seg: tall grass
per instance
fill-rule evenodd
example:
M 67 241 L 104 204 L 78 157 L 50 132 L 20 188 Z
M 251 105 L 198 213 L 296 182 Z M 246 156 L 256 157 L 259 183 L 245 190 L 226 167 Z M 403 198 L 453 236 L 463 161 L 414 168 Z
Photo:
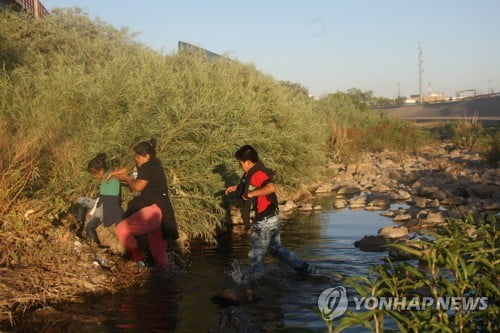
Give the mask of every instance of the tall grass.
M 76 10 L 62 10 L 41 21 L 23 15 L 1 12 L 0 17 L 0 40 L 17 56 L 2 58 L 4 67 L 0 75 L 0 125 L 2 129 L 0 144 L 0 212 L 4 230 L 17 223 L 23 225 L 22 214 L 30 209 L 38 212 L 50 207 L 50 217 L 60 221 L 78 195 L 91 194 L 95 187 L 83 166 L 97 152 L 105 151 L 111 158 L 114 166 L 133 164 L 132 148 L 135 143 L 154 136 L 158 141 L 158 154 L 166 169 L 173 202 L 181 229 L 191 236 L 211 240 L 224 212 L 221 202 L 222 188 L 238 178 L 240 172 L 233 158 L 234 151 L 243 144 L 254 144 L 268 166 L 276 170 L 278 183 L 288 189 L 317 177 L 324 161 L 325 130 L 312 111 L 312 102 L 270 77 L 259 73 L 254 67 L 225 59 L 210 61 L 200 54 L 163 55 L 140 44 L 124 30 L 117 30 Z
M 358 101 L 350 94 L 340 92 L 333 94 L 329 94 L 316 102 L 315 109 L 322 121 L 331 125 L 329 145 L 330 157 L 341 162 L 350 162 L 356 160 L 362 152 L 379 152 L 386 149 L 397 152 L 415 152 L 428 141 L 427 135 L 412 124 L 405 121 L 387 116 L 383 113 L 372 111 L 362 102 Z

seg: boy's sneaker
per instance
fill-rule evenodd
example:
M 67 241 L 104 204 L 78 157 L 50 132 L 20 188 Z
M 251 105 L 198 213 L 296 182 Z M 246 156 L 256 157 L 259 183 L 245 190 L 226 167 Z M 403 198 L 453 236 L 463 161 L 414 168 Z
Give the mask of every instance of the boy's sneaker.
M 302 266 L 294 268 L 296 269 L 294 270 L 298 273 L 311 275 L 316 273 L 316 266 L 311 264 L 307 262 L 305 262 Z

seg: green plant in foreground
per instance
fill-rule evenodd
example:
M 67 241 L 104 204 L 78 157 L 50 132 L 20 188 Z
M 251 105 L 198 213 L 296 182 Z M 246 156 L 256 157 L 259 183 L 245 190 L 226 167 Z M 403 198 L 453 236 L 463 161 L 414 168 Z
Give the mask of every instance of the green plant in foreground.
M 401 299 L 422 301 L 425 296 L 433 299 L 433 306 L 423 306 L 422 303 L 401 305 L 397 311 L 391 308 L 377 307 L 364 312 L 347 312 L 336 327 L 336 331 L 353 326 L 362 325 L 376 332 L 383 332 L 386 326 L 384 322 L 387 318 L 403 332 L 433 331 L 446 332 L 472 332 L 481 331 L 494 332 L 499 330 L 498 318 L 499 314 L 498 299 L 500 292 L 497 286 L 499 275 L 499 241 L 497 227 L 498 222 L 496 216 L 488 216 L 484 221 L 475 221 L 470 214 L 459 220 L 451 221 L 436 233 L 430 233 L 435 241 L 409 241 L 403 244 L 391 244 L 390 246 L 413 254 L 419 258 L 418 268 L 407 262 L 381 264 L 374 267 L 368 277 L 349 277 L 343 281 L 355 289 L 360 296 L 369 297 L 395 297 Z M 478 299 L 487 297 L 487 306 L 474 308 L 464 300 L 468 297 Z M 443 306 L 437 306 L 435 306 L 448 297 L 455 297 L 461 301 L 446 311 Z M 420 249 L 416 248 L 417 242 Z

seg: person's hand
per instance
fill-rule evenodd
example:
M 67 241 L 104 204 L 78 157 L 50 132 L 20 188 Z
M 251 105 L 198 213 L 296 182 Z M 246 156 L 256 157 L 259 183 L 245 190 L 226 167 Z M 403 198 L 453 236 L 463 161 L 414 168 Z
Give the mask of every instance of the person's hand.
M 106 182 L 108 182 L 110 178 L 114 176 L 116 178 L 121 181 L 123 181 L 127 179 L 122 179 L 123 177 L 121 176 L 127 176 L 128 169 L 126 168 L 119 168 L 109 173 L 105 179 Z
M 244 195 L 245 194 L 241 195 L 241 198 L 245 201 L 249 200 L 252 196 L 252 192 L 248 192 L 246 196 Z
M 115 176 L 114 172 L 110 172 L 105 178 L 106 179 L 104 179 L 106 183 L 114 176 Z
M 127 182 L 128 181 L 130 177 L 125 173 L 117 173 L 119 174 L 115 174 L 114 177 L 118 179 L 119 181 L 123 181 Z
M 227 195 L 232 192 L 236 191 L 237 187 L 237 185 L 235 185 L 228 187 L 225 191 L 225 195 Z

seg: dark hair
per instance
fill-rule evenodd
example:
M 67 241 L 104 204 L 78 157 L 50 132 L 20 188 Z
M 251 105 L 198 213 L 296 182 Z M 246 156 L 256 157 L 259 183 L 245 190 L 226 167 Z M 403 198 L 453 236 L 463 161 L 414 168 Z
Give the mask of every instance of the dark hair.
M 153 138 L 148 141 L 144 141 L 137 144 L 134 148 L 135 153 L 142 156 L 146 156 L 146 154 L 149 154 L 151 158 L 155 158 L 156 156 L 156 149 L 155 151 L 156 144 L 156 140 Z
M 92 173 L 93 172 L 102 170 L 107 171 L 108 167 L 106 161 L 107 155 L 104 153 L 98 153 L 94 158 L 89 161 L 87 167 L 87 171 Z
M 239 161 L 246 161 L 248 160 L 254 163 L 258 163 L 259 159 L 257 151 L 251 146 L 249 145 L 244 145 L 236 151 L 234 157 Z

